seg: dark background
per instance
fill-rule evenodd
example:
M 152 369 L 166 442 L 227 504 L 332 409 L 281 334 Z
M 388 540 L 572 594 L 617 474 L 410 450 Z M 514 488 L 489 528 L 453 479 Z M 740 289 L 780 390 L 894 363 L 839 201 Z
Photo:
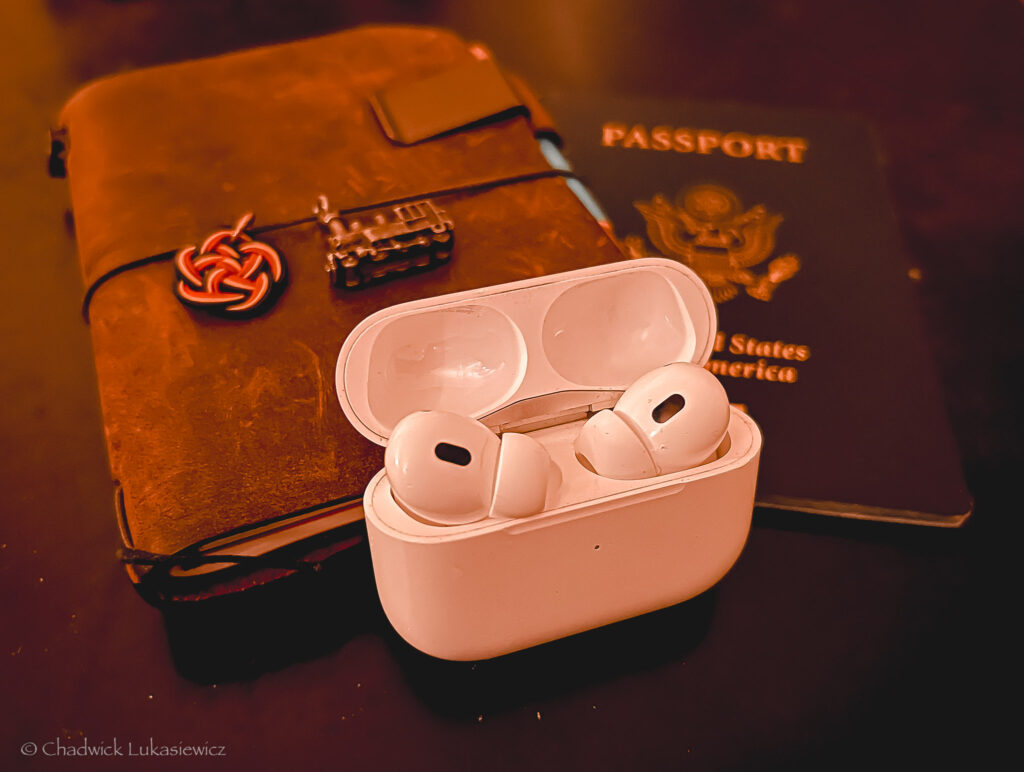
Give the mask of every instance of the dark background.
M 1011 0 L 844 4 L 795 0 L 767 2 L 320 2 L 12 0 L 1 5 L 0 338 L 0 768 L 182 766 L 181 760 L 24 757 L 25 743 L 169 745 L 224 745 L 227 755 L 204 764 L 219 769 L 840 769 L 991 768 L 1014 745 L 1018 600 L 1010 602 L 1011 577 L 1016 579 L 1022 332 L 1018 302 L 1024 277 L 1024 6 Z M 113 555 L 118 544 L 87 328 L 78 311 L 82 293 L 64 183 L 45 176 L 46 131 L 63 102 L 91 77 L 381 21 L 444 25 L 483 43 L 540 92 L 610 89 L 655 97 L 738 100 L 783 107 L 838 108 L 864 117 L 877 134 L 908 256 L 923 271 L 918 295 L 976 514 L 957 532 L 760 512 L 740 563 L 714 591 L 681 606 L 499 660 L 470 666 L 440 663 L 415 653 L 391 632 L 376 603 L 365 554 L 311 582 L 165 616 L 139 599 Z M 896 424 L 882 454 L 915 454 L 920 445 Z

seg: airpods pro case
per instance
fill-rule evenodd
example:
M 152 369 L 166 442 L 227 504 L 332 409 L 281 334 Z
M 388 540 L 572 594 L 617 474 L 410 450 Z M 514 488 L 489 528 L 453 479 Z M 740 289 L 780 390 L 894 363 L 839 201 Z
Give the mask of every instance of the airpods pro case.
M 552 459 L 544 511 L 520 519 L 491 517 L 466 525 L 433 526 L 410 517 L 395 501 L 383 470 L 373 477 L 364 494 L 364 511 L 377 588 L 388 619 L 405 640 L 428 655 L 451 660 L 487 659 L 685 601 L 716 584 L 736 562 L 749 533 L 762 437 L 753 419 L 732 407 L 727 434 L 712 460 L 695 468 L 642 480 L 618 480 L 597 476 L 576 459 L 573 441 L 587 417 L 614 404 L 625 388 L 643 374 L 673 361 L 708 362 L 718 325 L 712 298 L 699 277 L 682 263 L 648 257 L 395 305 L 373 314 L 356 326 L 342 345 L 336 370 L 337 393 L 346 416 L 364 436 L 384 446 L 398 420 L 417 410 L 445 410 L 476 418 L 496 432 L 527 432 L 545 447 Z

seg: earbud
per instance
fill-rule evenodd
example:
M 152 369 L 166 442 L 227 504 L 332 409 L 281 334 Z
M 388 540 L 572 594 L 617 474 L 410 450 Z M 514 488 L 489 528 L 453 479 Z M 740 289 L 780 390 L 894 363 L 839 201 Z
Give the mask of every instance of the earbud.
M 714 375 L 699 365 L 679 362 L 667 365 L 645 374 L 626 389 L 614 408 L 596 413 L 583 426 L 575 442 L 576 457 L 600 476 L 617 479 L 642 479 L 684 470 L 712 460 L 727 431 L 730 418 L 729 402 L 725 389 Z
M 404 417 L 393 430 L 385 453 L 385 469 L 395 501 L 412 517 L 435 525 L 461 525 L 481 520 L 489 516 L 522 517 L 540 513 L 544 507 L 551 463 L 550 456 L 539 442 L 523 434 L 505 433 L 500 438 L 480 422 L 454 413 L 439 411 L 419 411 Z

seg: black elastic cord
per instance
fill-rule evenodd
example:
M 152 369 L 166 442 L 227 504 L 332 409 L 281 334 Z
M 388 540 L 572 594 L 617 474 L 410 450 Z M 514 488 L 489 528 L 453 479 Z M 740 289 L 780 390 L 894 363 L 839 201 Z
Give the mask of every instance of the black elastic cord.
M 407 196 L 338 211 L 338 216 L 344 216 L 425 198 L 447 196 L 493 189 L 499 187 L 547 178 L 578 178 L 573 172 L 559 169 L 546 169 L 546 170 L 479 182 Z M 98 288 L 112 278 L 129 270 L 173 258 L 178 250 L 171 250 L 129 262 L 108 271 L 93 281 L 86 291 L 82 303 L 82 314 L 87 324 L 89 321 L 89 306 L 92 298 Z M 250 232 L 256 235 L 317 221 L 316 217 L 312 216 L 288 222 L 252 228 Z
M 246 563 L 258 564 L 262 567 L 299 568 L 308 563 L 299 559 L 287 560 L 279 563 L 267 556 L 274 554 L 275 549 L 263 555 L 240 555 L 208 553 L 204 551 L 210 544 L 237 536 L 244 536 L 253 530 L 319 511 L 325 511 L 354 504 L 361 500 L 362 495 L 353 495 L 281 515 L 271 517 L 232 528 L 201 540 L 173 553 L 156 553 L 123 545 L 117 552 L 119 560 L 127 565 L 152 566 L 177 566 L 188 568 L 206 564 L 223 563 L 241 564 Z M 313 536 L 320 536 L 353 524 L 346 523 Z M 277 549 L 286 550 L 295 545 L 289 544 Z
M 122 547 L 116 552 L 120 561 L 128 565 L 151 566 L 172 565 L 187 569 L 206 564 L 221 563 L 241 564 L 246 563 L 259 563 L 263 565 L 268 565 L 266 555 L 224 555 L 204 554 L 189 548 L 178 553 L 170 554 L 154 553 L 143 550 Z

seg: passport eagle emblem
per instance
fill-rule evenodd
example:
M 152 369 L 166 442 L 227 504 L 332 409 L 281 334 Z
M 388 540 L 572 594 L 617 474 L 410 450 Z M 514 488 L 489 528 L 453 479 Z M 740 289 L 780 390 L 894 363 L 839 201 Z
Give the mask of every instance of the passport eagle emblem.
M 198 247 L 194 245 L 183 248 L 176 253 L 174 262 L 177 279 L 174 292 L 184 304 L 229 317 L 242 317 L 258 313 L 270 304 L 279 292 L 285 279 L 285 263 L 275 249 L 269 245 L 252 239 L 244 230 L 253 217 L 252 213 L 246 213 L 233 228 L 213 232 Z
M 645 219 L 648 237 L 657 249 L 691 267 L 707 284 L 716 303 L 723 303 L 737 297 L 740 286 L 753 298 L 766 302 L 771 300 L 777 287 L 799 271 L 801 263 L 796 254 L 787 254 L 771 259 L 765 273 L 756 273 L 751 269 L 768 259 L 775 247 L 775 233 L 783 218 L 781 214 L 773 214 L 761 203 L 745 211 L 737 195 L 721 185 L 704 184 L 692 187 L 680 193 L 673 204 L 663 194 L 657 194 L 649 201 L 638 201 L 633 204 Z M 648 254 L 641 236 L 627 236 L 623 241 L 631 257 L 636 258 Z

